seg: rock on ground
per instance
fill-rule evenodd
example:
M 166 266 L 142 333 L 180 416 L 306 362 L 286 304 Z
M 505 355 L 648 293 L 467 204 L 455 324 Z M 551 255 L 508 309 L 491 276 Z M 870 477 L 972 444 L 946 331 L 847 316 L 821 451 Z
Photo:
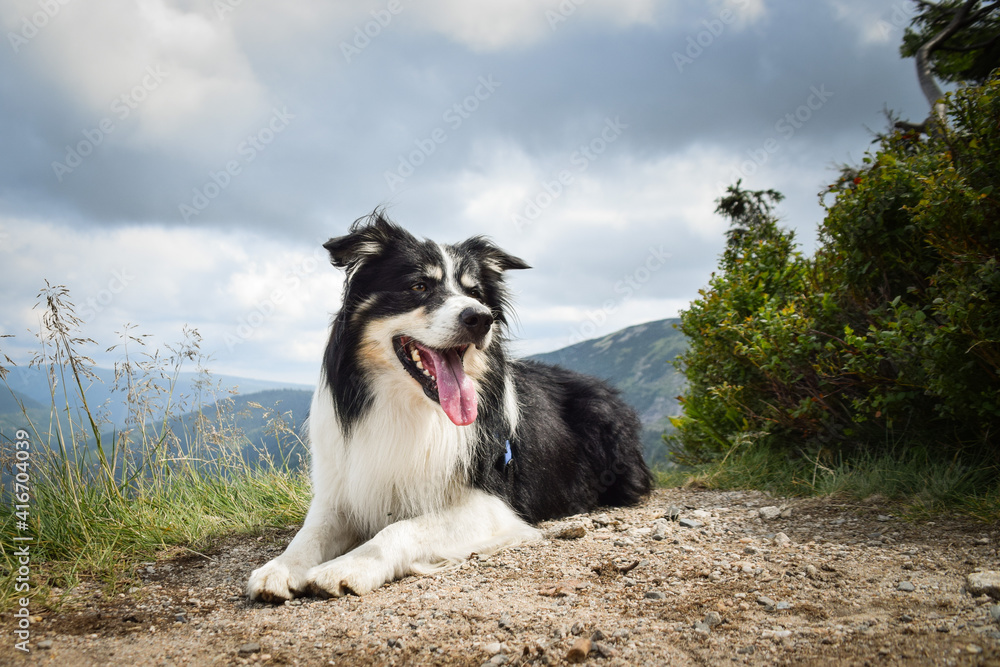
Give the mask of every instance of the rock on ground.
M 14 650 L 12 614 L 3 616 L 0 665 L 108 665 L 559 665 L 578 660 L 591 665 L 1000 665 L 1000 613 L 991 597 L 970 595 L 968 576 L 997 564 L 998 528 L 944 517 L 908 522 L 879 502 L 779 499 L 761 493 L 670 489 L 657 491 L 642 506 L 605 509 L 541 526 L 550 539 L 471 559 L 455 570 L 393 582 L 366 596 L 324 600 L 305 597 L 280 606 L 247 602 L 242 589 L 251 570 L 284 550 L 294 530 L 223 540 L 204 557 L 190 553 L 141 567 L 142 579 L 131 592 L 108 594 L 90 581 L 69 592 L 58 611 L 32 606 L 31 654 Z M 776 540 L 775 519 L 763 519 L 759 510 L 766 507 L 795 508 L 780 517 L 780 530 L 789 540 Z M 899 591 L 900 581 L 914 584 L 914 591 Z

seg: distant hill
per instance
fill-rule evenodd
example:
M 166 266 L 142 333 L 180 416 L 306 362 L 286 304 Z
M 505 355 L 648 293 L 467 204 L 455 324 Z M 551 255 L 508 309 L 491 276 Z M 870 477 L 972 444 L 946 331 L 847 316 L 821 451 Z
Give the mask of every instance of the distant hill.
M 669 417 L 678 415 L 680 410 L 676 397 L 683 390 L 684 378 L 670 363 L 688 347 L 684 335 L 673 326 L 680 320 L 667 319 L 633 326 L 596 339 L 586 341 L 552 352 L 532 356 L 531 359 L 560 366 L 607 380 L 621 391 L 624 399 L 637 410 L 644 428 L 643 439 L 646 458 L 651 464 L 666 461 L 667 450 L 662 440 L 662 433 L 670 427 Z
M 241 450 L 247 461 L 258 461 L 266 451 L 275 461 L 285 457 L 294 468 L 307 460 L 307 451 L 300 439 L 303 425 L 307 417 L 312 396 L 312 390 L 290 389 L 273 389 L 247 394 L 236 394 L 204 407 L 199 411 L 189 412 L 172 421 L 171 426 L 176 433 L 193 433 L 199 420 L 219 430 L 239 434 Z
M 194 372 L 180 372 L 172 389 L 171 403 L 182 402 L 190 408 L 197 404 L 211 403 L 233 391 L 246 394 L 267 390 L 285 388 L 311 390 L 308 385 L 260 380 L 223 375 L 211 375 L 208 380 L 211 386 L 202 386 L 206 377 Z M 93 411 L 99 411 L 110 423 L 118 426 L 124 424 L 128 411 L 124 388 L 116 388 L 115 370 L 107 368 L 94 367 L 93 372 L 97 379 L 85 384 L 87 401 Z M 52 403 L 50 380 L 45 369 L 34 367 L 13 367 L 6 378 L 7 385 L 16 393 L 39 403 L 47 409 Z M 169 376 L 156 374 L 155 378 L 150 380 L 154 384 L 161 396 L 165 396 L 171 381 Z M 57 398 L 63 399 L 63 382 L 71 384 L 74 380 L 68 375 L 64 378 L 56 378 L 55 390 Z M 19 410 L 15 405 L 8 405 L 5 401 L 0 408 L 0 416 Z M 10 401 L 9 393 L 0 385 L 1 400 Z M 77 397 L 76 387 L 70 387 L 67 392 L 71 398 Z M 155 392 L 149 390 L 148 395 L 152 396 Z
M 685 337 L 673 327 L 677 319 L 667 319 L 634 326 L 596 339 L 586 341 L 549 353 L 534 355 L 530 359 L 558 365 L 607 380 L 621 391 L 624 399 L 636 409 L 644 426 L 643 437 L 645 457 L 651 463 L 665 462 L 667 451 L 660 435 L 670 427 L 668 418 L 681 412 L 675 397 L 682 391 L 684 380 L 670 362 L 686 349 Z M 248 458 L 253 459 L 263 450 L 276 457 L 282 450 L 296 461 L 307 454 L 296 438 L 307 416 L 312 394 L 311 387 L 227 376 L 211 376 L 211 388 L 199 386 L 199 374 L 181 373 L 174 388 L 175 407 L 187 411 L 174 418 L 171 425 L 177 433 L 192 433 L 199 419 L 211 424 L 225 423 L 230 432 L 241 434 L 238 444 Z M 13 395 L 0 385 L 0 434 L 9 437 L 13 430 L 24 426 L 24 418 L 14 397 L 21 401 L 37 426 L 46 427 L 51 417 L 51 399 L 48 379 L 42 370 L 16 368 L 7 377 Z M 86 388 L 88 404 L 107 419 L 101 430 L 109 432 L 123 426 L 127 413 L 123 390 L 116 390 L 113 370 L 97 368 L 95 372 L 99 379 Z M 288 428 L 275 430 L 275 413 L 281 415 Z M 165 388 L 168 380 L 158 378 L 155 386 Z M 57 387 L 57 397 L 62 397 L 62 387 Z

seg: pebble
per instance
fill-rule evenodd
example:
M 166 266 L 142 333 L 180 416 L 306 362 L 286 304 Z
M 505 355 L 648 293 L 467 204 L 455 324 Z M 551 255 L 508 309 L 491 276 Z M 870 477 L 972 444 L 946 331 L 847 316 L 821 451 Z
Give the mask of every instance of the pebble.
M 791 539 L 783 532 L 778 532 L 775 536 L 773 540 L 774 544 L 781 547 L 786 546 L 791 543 Z
M 707 626 L 711 627 L 715 627 L 721 624 L 722 620 L 721 616 L 718 612 L 712 611 L 706 614 L 703 621 Z
M 593 645 L 592 650 L 602 657 L 602 658 L 609 659 L 616 657 L 617 653 L 613 648 L 602 643 L 594 642 Z
M 711 517 L 711 513 L 707 511 L 703 510 L 695 510 L 691 512 L 691 517 L 695 519 L 702 520 L 709 520 Z
M 41 640 L 41 641 L 37 642 L 36 647 L 40 649 L 46 650 L 51 649 L 53 645 L 53 641 L 51 639 Z
M 781 601 L 775 605 L 775 609 L 780 610 L 784 610 L 791 609 L 792 607 L 791 603 L 785 601 Z
M 570 526 L 554 528 L 551 533 L 550 536 L 556 539 L 570 540 L 582 538 L 586 533 L 585 527 L 581 524 L 570 525 Z
M 908 581 L 901 581 L 897 586 L 897 590 L 904 592 L 912 592 L 916 590 L 914 584 Z
M 682 508 L 675 506 L 670 506 L 666 511 L 662 517 L 668 520 L 675 522 L 679 520 Z
M 502 649 L 502 644 L 499 642 L 491 642 L 483 647 L 485 652 L 490 655 L 494 655 L 500 653 Z
M 1000 622 L 1000 605 L 992 605 L 989 609 L 989 613 L 991 617 L 994 621 Z
M 684 518 L 679 519 L 679 525 L 686 528 L 699 528 L 704 526 L 704 523 L 698 520 L 694 519 Z
M 768 507 L 763 507 L 758 510 L 758 514 L 760 518 L 766 521 L 777 519 L 781 514 L 781 509 L 776 506 L 766 506 Z
M 1000 572 L 996 571 L 983 571 L 971 573 L 967 575 L 967 591 L 973 596 L 987 595 L 994 599 L 1000 600 Z
M 710 626 L 701 621 L 695 623 L 693 627 L 695 632 L 699 634 L 710 634 Z
M 664 539 L 670 534 L 670 526 L 666 519 L 657 519 L 653 525 L 653 531 L 651 535 L 651 539 L 659 541 Z
M 245 655 L 258 653 L 261 651 L 261 647 L 259 643 L 253 642 L 249 642 L 240 646 L 237 650 L 238 654 Z
M 765 607 L 765 609 L 771 610 L 771 609 L 775 608 L 776 604 L 773 600 L 765 596 L 758 596 L 756 600 L 757 603 Z
M 666 598 L 665 593 L 658 591 L 647 591 L 644 595 L 645 599 L 657 600 L 661 600 Z
M 588 638 L 581 638 L 576 640 L 566 656 L 566 661 L 573 663 L 578 663 L 582 662 L 586 659 L 592 648 L 592 641 Z

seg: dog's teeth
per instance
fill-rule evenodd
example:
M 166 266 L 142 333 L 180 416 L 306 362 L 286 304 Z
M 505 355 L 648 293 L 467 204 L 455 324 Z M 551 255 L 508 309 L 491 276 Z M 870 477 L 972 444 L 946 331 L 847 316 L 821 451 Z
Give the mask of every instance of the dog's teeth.
M 411 357 L 413 361 L 419 364 L 421 360 L 420 354 L 417 348 L 414 348 L 411 353 Z
M 425 370 L 423 365 L 418 356 L 414 360 L 417 367 L 422 370 Z

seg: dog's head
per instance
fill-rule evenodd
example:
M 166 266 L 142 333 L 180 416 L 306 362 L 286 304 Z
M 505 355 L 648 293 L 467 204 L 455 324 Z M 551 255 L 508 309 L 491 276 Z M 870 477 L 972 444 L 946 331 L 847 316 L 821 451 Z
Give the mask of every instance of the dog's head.
M 453 246 L 418 239 L 377 212 L 354 223 L 348 235 L 332 239 L 325 244 L 333 264 L 347 271 L 343 307 L 338 319 L 346 326 L 359 331 L 358 362 L 369 371 L 395 374 L 393 379 L 439 404 L 452 422 L 465 426 L 476 421 L 478 401 L 476 383 L 487 371 L 490 348 L 507 324 L 507 296 L 502 279 L 505 270 L 530 268 L 524 261 L 506 253 L 483 237 L 474 237 Z

